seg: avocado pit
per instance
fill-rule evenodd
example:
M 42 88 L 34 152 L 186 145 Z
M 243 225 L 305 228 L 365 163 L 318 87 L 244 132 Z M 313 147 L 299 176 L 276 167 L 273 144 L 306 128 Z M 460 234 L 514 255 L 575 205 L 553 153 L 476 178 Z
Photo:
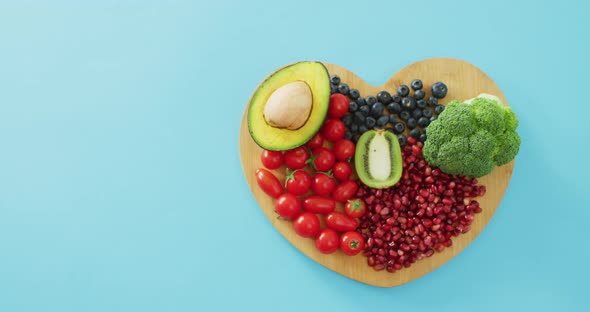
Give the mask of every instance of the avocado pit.
M 265 104 L 263 112 L 265 121 L 273 127 L 294 130 L 301 128 L 306 122 L 311 112 L 313 104 L 313 99 L 311 90 L 307 83 L 303 81 L 295 81 L 284 85 L 274 91 L 270 96 Z

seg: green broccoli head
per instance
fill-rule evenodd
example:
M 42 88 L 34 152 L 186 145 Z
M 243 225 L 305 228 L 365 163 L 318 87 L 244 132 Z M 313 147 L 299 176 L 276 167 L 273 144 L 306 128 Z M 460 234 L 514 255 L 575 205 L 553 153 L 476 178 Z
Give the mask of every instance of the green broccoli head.
M 451 101 L 447 106 L 444 111 L 440 114 L 437 120 L 442 123 L 443 123 L 447 133 L 451 135 L 455 135 L 461 133 L 470 134 L 476 131 L 476 127 L 474 115 L 470 109 L 467 105 L 458 101 Z
M 473 100 L 470 108 L 474 115 L 476 120 L 479 127 L 487 130 L 493 133 L 500 133 L 505 124 L 503 106 L 496 101 L 492 99 L 480 97 Z
M 498 167 L 499 166 L 509 163 L 518 153 L 521 141 L 519 136 L 516 131 L 505 131 L 505 132 L 497 136 L 497 140 L 499 148 L 498 152 L 494 155 L 494 161 Z
M 510 107 L 504 107 L 503 110 L 504 114 L 505 126 L 507 131 L 515 131 L 518 125 L 518 120 L 516 115 L 512 110 Z

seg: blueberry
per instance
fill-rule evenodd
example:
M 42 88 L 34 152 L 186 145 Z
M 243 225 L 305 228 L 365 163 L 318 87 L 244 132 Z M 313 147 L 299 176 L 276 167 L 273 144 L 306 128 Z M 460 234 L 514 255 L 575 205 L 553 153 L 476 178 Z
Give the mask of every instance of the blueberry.
M 367 96 L 365 99 L 366 104 L 368 105 L 372 105 L 377 102 L 377 99 L 373 96 Z
M 419 108 L 424 109 L 427 105 L 427 104 L 423 99 L 419 99 L 421 100 L 416 101 L 416 106 Z
M 412 118 L 409 118 L 406 122 L 408 129 L 414 129 L 416 127 L 417 123 L 416 119 Z
M 338 92 L 345 95 L 348 95 L 349 90 L 349 86 L 347 84 L 343 83 L 339 85 L 338 86 Z
M 415 128 L 411 130 L 410 130 L 409 134 L 411 137 L 418 138 L 420 136 L 421 132 L 419 128 Z
M 402 109 L 400 104 L 398 103 L 393 102 L 387 105 L 387 107 L 388 111 L 392 114 L 401 112 Z
M 444 83 L 440 82 L 436 82 L 436 83 L 432 85 L 431 90 L 433 96 L 439 99 L 444 98 L 446 95 L 448 90 L 446 85 Z
M 341 119 L 341 120 L 344 124 L 346 127 L 350 127 L 350 124 L 351 126 L 353 120 L 353 116 L 349 114 L 345 114 Z
M 346 139 L 351 140 L 353 136 L 351 132 L 352 131 L 346 131 L 344 137 Z
M 364 132 L 368 131 L 368 129 L 365 125 L 361 125 L 360 127 L 359 125 L 358 132 L 361 134 L 366 133 Z
M 341 82 L 341 80 L 339 76 L 337 75 L 332 75 L 330 79 L 331 83 L 337 85 Z
M 367 117 L 365 123 L 367 128 L 369 128 L 369 129 L 374 127 L 376 123 L 376 122 L 375 118 L 371 117 Z
M 412 111 L 412 116 L 416 119 L 420 118 L 421 116 L 422 118 L 422 109 L 418 108 L 416 108 L 416 109 Z
M 395 133 L 395 130 L 392 128 L 386 128 L 386 131 L 393 133 Z
M 370 110 L 369 106 L 365 105 L 360 107 L 359 108 L 359 112 L 360 112 L 365 116 L 369 116 L 369 112 Z
M 420 117 L 418 120 L 418 125 L 419 125 L 424 128 L 428 126 L 430 122 L 429 118 L 425 117 Z
M 404 97 L 408 96 L 409 92 L 409 89 L 407 85 L 400 85 L 397 90 L 398 95 L 402 97 Z
M 407 111 L 402 111 L 399 115 L 400 119 L 404 121 L 407 121 L 411 116 L 411 114 Z
M 361 111 L 358 111 L 354 113 L 354 117 L 355 121 L 357 124 L 361 124 L 365 122 L 366 117 L 365 116 Z
M 382 91 L 377 94 L 377 100 L 382 103 L 386 105 L 390 103 L 392 99 L 391 94 L 386 91 Z
M 420 79 L 416 79 L 411 82 L 411 88 L 414 90 L 419 90 L 423 88 L 423 84 L 421 80 Z
M 349 112 L 351 112 L 352 113 L 357 111 L 359 107 L 359 106 L 356 102 L 352 101 L 349 104 Z
M 375 102 L 371 107 L 371 108 L 370 112 L 372 116 L 377 117 L 381 116 L 383 113 L 384 107 L 382 103 L 380 102 Z
M 416 103 L 414 99 L 410 97 L 404 97 L 402 100 L 402 104 L 401 104 L 403 109 L 410 111 L 414 110 L 416 107 Z
M 398 122 L 394 124 L 394 129 L 396 134 L 399 134 L 404 132 L 405 130 L 405 126 L 402 122 Z
M 364 98 L 359 96 L 356 100 L 357 104 L 358 102 L 359 107 L 365 105 L 366 103 Z
M 431 110 L 427 108 L 426 108 L 422 110 L 422 116 L 427 117 L 425 118 L 429 118 L 433 116 L 433 114 Z
M 389 121 L 391 124 L 395 124 L 397 121 L 396 116 L 395 118 L 395 114 L 390 114 L 389 117 Z
M 350 89 L 349 93 L 349 97 L 354 100 L 355 100 L 360 97 L 360 94 L 358 90 L 356 89 Z
M 432 96 L 430 96 L 427 102 L 428 102 L 428 104 L 432 107 L 436 107 L 434 106 L 438 105 L 438 99 L 436 97 Z
M 430 123 L 431 123 L 437 119 L 437 116 L 434 116 L 430 117 Z
M 338 93 L 338 89 L 337 85 L 331 84 L 330 86 L 330 90 L 331 94 L 333 94 Z
M 355 132 L 354 133 L 358 132 L 359 125 L 355 123 L 353 123 L 350 127 L 351 132 Z
M 402 99 L 398 94 L 394 94 L 392 97 L 392 102 L 395 103 L 401 103 L 401 99 Z
M 423 133 L 419 136 L 418 140 L 419 138 L 419 141 L 424 143 L 425 142 L 427 137 L 425 133 Z
M 398 137 L 398 141 L 401 147 L 405 146 L 407 142 L 407 139 L 405 135 L 403 134 L 399 134 Z
M 436 114 L 440 114 L 444 111 L 445 107 L 444 105 L 438 104 L 434 109 L 434 110 Z
M 425 97 L 425 93 L 424 90 L 416 90 L 414 94 L 414 98 L 417 100 L 421 100 Z
M 385 115 L 382 115 L 382 116 L 378 118 L 376 123 L 377 127 L 383 128 L 389 121 L 389 116 Z
M 356 144 L 360 138 L 361 134 L 356 133 L 358 134 L 353 135 L 352 141 Z

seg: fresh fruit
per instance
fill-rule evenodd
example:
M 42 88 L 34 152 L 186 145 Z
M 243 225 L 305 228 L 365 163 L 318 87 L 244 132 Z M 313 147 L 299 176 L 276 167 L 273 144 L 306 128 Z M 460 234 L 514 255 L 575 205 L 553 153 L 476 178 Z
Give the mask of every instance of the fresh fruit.
M 274 151 L 264 150 L 261 154 L 261 161 L 262 163 L 266 168 L 271 170 L 279 168 L 283 163 L 283 153 L 279 151 Z
M 316 195 L 310 195 L 303 199 L 303 208 L 307 211 L 313 213 L 326 214 L 334 211 L 336 206 L 336 202 L 332 198 Z
M 434 109 L 435 113 L 440 115 L 445 109 L 445 106 L 440 104 L 436 105 Z
M 337 88 L 339 93 L 346 95 L 347 95 L 349 91 L 349 87 L 348 85 L 344 83 L 340 83 Z
M 397 90 L 397 92 L 400 97 L 404 97 L 408 96 L 409 93 L 409 89 L 407 85 L 400 85 Z
M 405 146 L 407 141 L 407 137 L 403 134 L 398 134 L 397 138 L 399 143 L 401 147 Z
M 335 85 L 336 85 L 340 84 L 341 80 L 341 78 L 337 75 L 332 75 L 330 78 L 330 82 Z
M 279 216 L 289 220 L 293 219 L 300 213 L 301 209 L 301 204 L 298 198 L 294 194 L 288 193 L 284 193 L 277 198 L 275 202 L 275 210 Z
M 389 104 L 392 100 L 391 94 L 388 92 L 384 90 L 380 92 L 379 92 L 376 97 L 378 101 L 385 105 Z
M 415 128 L 411 130 L 410 129 L 409 135 L 410 137 L 417 138 L 419 137 L 421 133 L 420 129 L 416 128 Z
M 392 133 L 380 130 L 371 130 L 362 135 L 357 144 L 355 155 L 355 167 L 360 180 L 366 185 L 375 188 L 384 188 L 391 187 L 399 181 L 402 173 L 402 162 L 400 146 L 398 141 Z
M 268 150 L 279 151 L 289 150 L 302 145 L 306 142 L 320 129 L 328 111 L 330 95 L 330 78 L 326 68 L 321 62 L 299 62 L 282 68 L 270 75 L 255 91 L 248 105 L 248 126 L 251 137 L 261 147 Z
M 345 213 L 351 217 L 356 218 L 360 217 L 364 215 L 366 211 L 366 206 L 365 202 L 361 199 L 357 198 L 353 199 L 351 199 L 347 201 L 344 207 Z
M 344 161 L 336 162 L 332 170 L 333 175 L 337 180 L 341 181 L 345 181 L 349 179 L 352 173 L 352 169 L 349 163 Z
M 410 112 L 406 111 L 402 111 L 399 115 L 401 120 L 403 121 L 407 121 L 407 120 L 412 117 L 411 116 Z
M 298 147 L 291 150 L 286 151 L 284 155 L 284 160 L 287 167 L 294 170 L 304 168 L 308 159 L 309 159 L 309 155 L 306 149 L 302 147 Z
M 358 103 L 356 102 L 351 101 L 349 104 L 349 109 L 347 110 L 351 113 L 353 113 L 357 111 L 359 107 Z
M 398 134 L 403 133 L 405 130 L 405 125 L 403 123 L 399 122 L 394 125 L 394 130 L 395 130 L 394 132 Z
M 255 174 L 257 183 L 262 190 L 268 195 L 273 198 L 279 197 L 283 192 L 283 188 L 277 177 L 271 172 L 262 168 L 260 168 L 255 171 Z
M 349 102 L 348 98 L 344 95 L 340 93 L 338 93 L 330 96 L 330 100 L 328 112 L 328 116 L 332 118 L 339 118 L 343 116 L 348 112 L 349 106 Z
M 339 232 L 353 231 L 357 228 L 359 224 L 357 220 L 345 214 L 340 212 L 335 211 L 326 215 L 324 219 L 327 227 Z
M 316 247 L 321 253 L 325 254 L 329 254 L 333 253 L 339 249 L 340 241 L 338 233 L 331 229 L 327 228 L 322 230 L 321 230 L 315 239 L 315 243 Z
M 340 248 L 346 255 L 351 256 L 357 255 L 359 253 L 363 250 L 365 246 L 364 239 L 360 233 L 355 231 L 350 231 L 343 234 L 340 239 Z
M 383 104 L 381 102 L 377 102 L 372 105 L 371 104 L 370 114 L 375 118 L 379 117 L 380 116 L 383 114 L 384 108 Z
M 336 185 L 336 180 L 327 173 L 319 172 L 314 175 L 311 185 L 311 187 L 314 193 L 323 196 L 328 195 L 334 190 Z
M 420 79 L 416 79 L 411 82 L 411 88 L 414 90 L 419 90 L 423 88 L 423 84 L 421 80 Z
M 340 202 L 344 202 L 352 197 L 356 192 L 358 188 L 357 183 L 351 180 L 348 180 L 338 184 L 332 193 L 332 197 L 335 201 Z
M 352 99 L 355 100 L 360 97 L 360 94 L 358 90 L 356 89 L 350 89 L 349 92 L 348 96 Z
M 348 160 L 353 156 L 354 156 L 355 150 L 355 145 L 352 141 L 344 139 L 336 142 L 333 147 L 333 151 L 335 156 L 337 160 L 343 161 L 347 161 Z
M 403 109 L 407 111 L 413 111 L 416 107 L 416 102 L 414 98 L 410 97 L 404 97 L 401 104 Z
M 314 214 L 309 212 L 304 212 L 297 216 L 293 222 L 293 226 L 296 233 L 302 237 L 311 238 L 315 237 L 320 230 L 320 221 L 318 217 Z
M 313 166 L 316 171 L 327 171 L 331 169 L 335 163 L 336 159 L 333 152 L 327 148 L 322 147 L 317 149 L 312 156 L 309 161 Z
M 416 90 L 414 94 L 414 97 L 416 101 L 421 100 L 425 97 L 425 93 L 424 90 Z
M 322 147 L 324 142 L 324 139 L 321 133 L 322 132 L 318 132 L 308 141 L 306 145 L 312 152 L 316 150 L 318 148 Z
M 377 102 L 377 100 L 375 96 L 367 96 L 365 99 L 366 104 L 369 106 L 371 106 Z
M 329 119 L 324 122 L 321 131 L 324 138 L 330 141 L 334 142 L 343 138 L 344 134 L 345 134 L 346 128 L 344 124 L 341 120 L 337 119 Z
M 312 180 L 310 174 L 305 171 L 300 169 L 293 171 L 287 170 L 286 182 L 285 183 L 287 191 L 290 193 L 298 196 L 306 193 L 311 189 Z
M 436 98 L 440 99 L 445 97 L 447 93 L 448 90 L 446 85 L 444 83 L 440 82 L 436 82 L 436 83 L 432 85 L 431 90 L 432 95 Z
M 412 118 L 409 118 L 406 122 L 407 125 L 409 129 L 414 129 L 416 127 L 417 123 L 416 119 Z

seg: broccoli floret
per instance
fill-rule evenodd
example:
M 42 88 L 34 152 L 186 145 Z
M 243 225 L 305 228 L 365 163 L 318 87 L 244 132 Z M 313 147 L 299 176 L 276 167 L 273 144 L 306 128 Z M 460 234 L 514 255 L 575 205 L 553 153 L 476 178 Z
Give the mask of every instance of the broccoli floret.
M 498 98 L 490 95 L 481 95 L 465 102 L 454 101 L 450 102 L 439 118 L 431 123 L 427 129 L 427 139 L 423 148 L 423 154 L 427 162 L 434 166 L 438 167 L 444 172 L 451 174 L 457 174 L 480 177 L 491 173 L 495 167 L 503 165 L 511 161 L 518 152 L 520 144 L 520 138 L 515 130 L 518 124 L 516 116 L 509 107 L 504 106 Z

